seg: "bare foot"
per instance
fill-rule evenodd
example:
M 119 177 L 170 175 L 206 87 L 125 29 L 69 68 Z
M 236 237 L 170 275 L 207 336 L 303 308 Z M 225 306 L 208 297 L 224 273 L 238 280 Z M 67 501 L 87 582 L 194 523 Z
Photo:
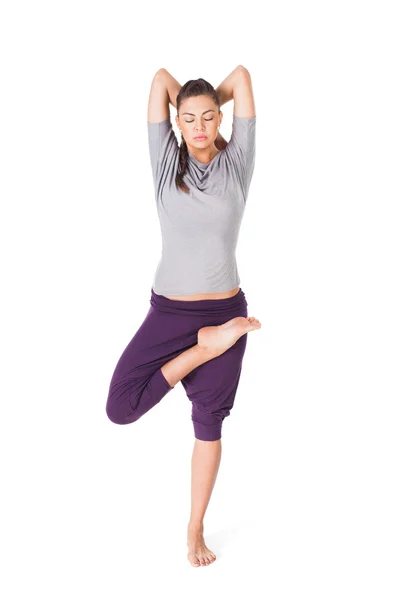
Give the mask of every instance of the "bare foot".
M 216 560 L 216 556 L 205 544 L 203 536 L 203 525 L 195 527 L 193 527 L 189 524 L 187 532 L 188 558 L 191 565 L 195 567 L 203 566 L 207 566 Z
M 261 328 L 261 323 L 253 317 L 236 317 L 219 326 L 210 326 L 201 328 L 198 332 L 198 344 L 200 348 L 212 353 L 216 357 L 223 353 L 229 348 L 234 345 L 239 338 L 246 333 Z

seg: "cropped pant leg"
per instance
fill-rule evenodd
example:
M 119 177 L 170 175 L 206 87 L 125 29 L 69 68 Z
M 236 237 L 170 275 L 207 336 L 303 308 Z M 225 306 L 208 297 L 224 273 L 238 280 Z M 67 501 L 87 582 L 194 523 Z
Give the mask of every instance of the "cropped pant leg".
M 229 415 L 233 407 L 242 371 L 242 363 L 247 343 L 247 333 L 239 338 L 236 343 L 225 352 L 216 358 L 201 365 L 184 377 L 181 382 L 192 405 L 192 420 L 195 438 L 206 441 L 215 441 L 220 439 L 222 435 L 223 420 Z M 245 309 L 240 316 L 248 316 Z

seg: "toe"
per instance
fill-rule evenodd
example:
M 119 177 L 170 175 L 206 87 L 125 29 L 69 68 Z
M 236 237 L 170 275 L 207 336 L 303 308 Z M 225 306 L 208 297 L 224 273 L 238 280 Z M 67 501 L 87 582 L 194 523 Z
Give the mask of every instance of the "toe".
M 196 567 L 200 566 L 200 564 L 195 554 L 191 552 L 189 554 L 188 552 L 188 557 L 189 561 L 192 566 Z

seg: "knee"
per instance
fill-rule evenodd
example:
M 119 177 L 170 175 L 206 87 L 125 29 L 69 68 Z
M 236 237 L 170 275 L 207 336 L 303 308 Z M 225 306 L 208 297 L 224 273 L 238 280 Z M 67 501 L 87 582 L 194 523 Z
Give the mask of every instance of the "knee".
M 115 394 L 110 392 L 106 404 L 106 413 L 109 420 L 116 424 L 122 425 L 131 423 L 137 420 L 137 412 L 132 410 L 132 406 L 128 398 L 121 398 L 121 396 Z
M 116 424 L 121 424 L 121 425 L 126 423 L 125 415 L 120 411 L 115 409 L 115 405 L 114 405 L 108 401 L 107 400 L 106 409 L 106 413 L 109 420 Z

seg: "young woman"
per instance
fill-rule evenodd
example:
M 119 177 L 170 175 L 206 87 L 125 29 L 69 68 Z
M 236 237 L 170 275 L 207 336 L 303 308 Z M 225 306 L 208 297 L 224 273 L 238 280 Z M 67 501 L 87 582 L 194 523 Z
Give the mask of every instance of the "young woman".
M 235 255 L 237 242 L 255 162 L 255 108 L 250 73 L 240 64 L 215 90 L 205 79 L 190 80 L 182 86 L 163 68 L 157 72 L 151 84 L 147 122 L 150 157 L 156 204 L 162 232 L 162 254 L 152 285 L 149 311 L 144 321 L 120 357 L 111 380 L 106 408 L 109 419 L 118 424 L 132 423 L 145 414 L 181 381 L 192 406 L 192 416 L 195 438 L 192 460 L 191 513 L 187 531 L 188 559 L 192 566 L 209 565 L 217 556 L 204 544 L 203 521 L 217 475 L 221 456 L 221 433 L 223 420 L 230 414 L 238 386 L 247 339 L 247 333 L 262 326 L 257 319 L 247 316 L 247 301 L 240 284 Z M 231 99 L 235 100 L 231 140 L 227 143 L 218 132 L 223 116 L 220 107 Z M 177 109 L 176 123 L 182 138 L 180 146 L 171 124 L 169 103 Z

